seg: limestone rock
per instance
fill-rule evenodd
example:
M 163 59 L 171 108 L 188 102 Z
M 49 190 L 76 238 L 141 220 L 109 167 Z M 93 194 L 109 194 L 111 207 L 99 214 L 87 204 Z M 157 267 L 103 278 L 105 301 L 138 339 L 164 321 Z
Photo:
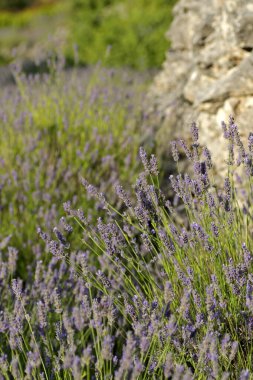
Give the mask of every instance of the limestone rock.
M 224 166 L 226 143 L 223 139 L 221 131 L 221 121 L 227 121 L 230 114 L 234 115 L 244 141 L 253 130 L 253 0 L 180 0 L 174 8 L 174 19 L 167 36 L 171 41 L 171 47 L 166 56 L 162 71 L 155 78 L 148 97 L 150 106 L 150 112 L 153 116 L 157 131 L 156 138 L 159 153 L 163 155 L 169 151 L 169 141 L 178 138 L 190 139 L 190 123 L 196 120 L 200 130 L 201 143 L 209 146 L 219 169 Z

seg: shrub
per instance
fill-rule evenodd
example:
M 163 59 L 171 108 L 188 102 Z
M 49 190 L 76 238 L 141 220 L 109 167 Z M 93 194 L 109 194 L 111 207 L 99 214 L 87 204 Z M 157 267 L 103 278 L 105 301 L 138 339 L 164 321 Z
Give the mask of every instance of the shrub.
M 67 54 L 69 61 L 73 61 L 72 44 L 77 43 L 79 47 L 79 59 L 82 64 L 92 64 L 96 63 L 101 59 L 105 65 L 112 67 L 130 67 L 142 70 L 161 66 L 165 57 L 165 53 L 168 48 L 169 44 L 165 37 L 165 33 L 168 28 L 172 18 L 171 12 L 176 0 L 141 0 L 137 1 L 131 0 L 124 1 L 114 0 L 107 1 L 73 0 L 73 14 L 71 26 L 70 48 Z
M 1 9 L 6 10 L 19 10 L 32 5 L 33 4 L 34 4 L 38 1 L 36 0 L 0 0 L 0 11 Z
M 0 0 L 0 26 L 4 29 L 0 53 L 3 63 L 10 63 L 13 59 L 12 53 L 13 49 L 19 51 L 19 46 L 25 46 L 25 56 L 22 52 L 22 58 L 30 57 L 30 46 L 40 44 L 48 46 L 48 33 L 58 35 L 57 29 L 60 24 L 63 31 L 60 38 L 60 44 L 69 65 L 74 66 L 76 56 L 73 47 L 77 44 L 79 52 L 79 63 L 86 66 L 96 64 L 100 61 L 107 67 L 129 67 L 141 70 L 160 67 L 164 60 L 169 43 L 164 36 L 172 19 L 172 8 L 177 0 L 122 0 L 101 0 L 97 1 L 83 0 L 42 1 L 30 0 Z M 25 12 L 16 12 L 34 4 L 42 5 L 37 7 L 33 7 Z M 49 24 L 49 29 L 42 28 L 41 23 L 42 18 L 45 25 Z M 24 41 L 24 37 L 28 32 L 30 37 Z M 14 12 L 1 12 L 1 10 L 16 11 Z M 24 47 L 20 50 L 24 53 Z

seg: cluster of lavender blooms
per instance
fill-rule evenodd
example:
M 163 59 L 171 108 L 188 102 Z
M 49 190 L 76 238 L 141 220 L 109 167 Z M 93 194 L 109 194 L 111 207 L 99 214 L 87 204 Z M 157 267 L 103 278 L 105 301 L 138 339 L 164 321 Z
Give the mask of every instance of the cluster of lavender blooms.
M 24 277 L 28 263 L 33 265 L 34 255 L 38 260 L 43 253 L 43 249 L 36 235 L 36 227 L 43 225 L 49 230 L 56 225 L 59 213 L 63 213 L 62 203 L 70 199 L 77 208 L 79 203 L 90 209 L 90 218 L 97 213 L 96 208 L 89 207 L 90 201 L 80 195 L 76 196 L 79 192 L 79 175 L 86 176 L 104 192 L 109 193 L 117 178 L 125 184 L 129 177 L 136 175 L 136 161 L 140 140 L 136 132 L 138 125 L 144 123 L 148 128 L 148 120 L 142 109 L 143 100 L 149 76 L 148 74 L 138 75 L 130 71 L 104 69 L 98 66 L 90 69 L 74 69 L 66 72 L 63 61 L 50 59 L 48 73 L 24 74 L 17 65 L 13 68 L 16 84 L 7 85 L 0 89 L 0 138 L 1 142 L 0 163 L 0 240 L 8 239 L 21 253 L 18 268 L 20 275 Z
M 3 379 L 113 379 L 117 380 L 172 379 L 250 379 L 253 374 L 252 352 L 253 326 L 253 250 L 251 209 L 252 205 L 252 135 L 248 140 L 248 150 L 243 146 L 235 121 L 231 117 L 228 124 L 223 124 L 224 136 L 228 142 L 228 173 L 223 186 L 216 186 L 212 179 L 213 162 L 209 150 L 198 145 L 198 130 L 196 124 L 192 125 L 193 144 L 189 147 L 182 141 L 173 142 L 173 156 L 177 160 L 182 147 L 192 164 L 192 174 L 182 173 L 170 177 L 170 184 L 178 201 L 168 200 L 159 185 L 157 161 L 154 156 L 149 157 L 142 147 L 139 154 L 145 170 L 137 178 L 131 192 L 116 184 L 115 192 L 120 200 L 121 208 L 115 208 L 109 201 L 107 195 L 83 178 L 81 182 L 89 197 L 94 197 L 99 215 L 97 221 L 88 219 L 88 209 L 76 208 L 73 201 L 64 202 L 65 215 L 54 228 L 52 235 L 43 228 L 38 228 L 38 234 L 47 254 L 37 261 L 35 269 L 31 267 L 25 282 L 18 277 L 16 271 L 19 254 L 8 240 L 2 242 L 1 253 L 0 370 Z M 235 174 L 238 166 L 242 166 L 240 182 Z M 184 212 L 178 210 L 178 204 L 184 205 Z M 72 242 L 71 235 L 79 237 Z M 242 191 L 243 196 L 238 203 Z

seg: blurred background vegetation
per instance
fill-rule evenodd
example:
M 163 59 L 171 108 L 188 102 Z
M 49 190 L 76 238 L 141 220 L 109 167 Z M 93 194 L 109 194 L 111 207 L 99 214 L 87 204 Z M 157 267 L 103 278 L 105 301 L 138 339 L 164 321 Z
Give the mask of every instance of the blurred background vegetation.
M 169 45 L 164 35 L 168 29 L 175 0 L 0 0 L 0 66 L 0 139 L 1 143 L 0 166 L 0 239 L 12 239 L 20 253 L 19 274 L 25 277 L 27 264 L 45 250 L 37 240 L 36 227 L 41 226 L 50 231 L 58 222 L 59 215 L 63 212 L 62 203 L 71 199 L 73 207 L 89 210 L 88 220 L 98 217 L 100 210 L 93 207 L 93 202 L 82 194 L 78 177 L 81 174 L 108 196 L 112 204 L 121 209 L 113 189 L 118 180 L 122 185 L 135 180 L 139 168 L 138 151 L 140 145 L 154 146 L 150 138 L 154 125 L 145 113 L 144 98 L 153 73 L 162 63 Z M 7 71 L 12 71 L 17 86 L 1 85 L 1 81 Z M 77 64 L 88 68 L 76 67 L 72 70 L 66 70 L 65 61 L 70 67 Z M 17 60 L 11 69 L 5 66 Z M 47 71 L 38 75 L 37 71 Z
M 94 64 L 100 61 L 103 65 L 113 67 L 129 67 L 141 70 L 160 67 L 165 58 L 165 53 L 169 46 L 169 42 L 165 39 L 165 33 L 169 26 L 172 16 L 172 8 L 177 0 L 0 0 L 0 65 L 11 63 L 13 56 L 28 60 L 43 60 L 43 52 L 57 48 L 58 52 L 64 55 L 68 64 L 71 65 L 78 59 L 79 64 L 84 65 Z

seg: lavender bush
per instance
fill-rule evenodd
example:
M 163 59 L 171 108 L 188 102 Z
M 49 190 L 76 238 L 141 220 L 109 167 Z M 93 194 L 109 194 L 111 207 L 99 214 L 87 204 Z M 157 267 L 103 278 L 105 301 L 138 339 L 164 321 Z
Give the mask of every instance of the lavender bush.
M 4 86 L 0 92 L 0 138 L 1 142 L 0 169 L 1 209 L 0 240 L 9 239 L 9 244 L 15 244 L 21 255 L 18 265 L 19 274 L 24 277 L 28 264 L 34 263 L 34 257 L 39 260 L 42 253 L 40 241 L 36 238 L 36 228 L 41 225 L 51 230 L 56 223 L 59 213 L 63 213 L 62 203 L 70 199 L 78 208 L 78 204 L 90 209 L 90 218 L 96 216 L 97 210 L 89 206 L 89 201 L 79 193 L 79 175 L 87 176 L 102 191 L 108 194 L 113 187 L 116 179 L 126 183 L 129 177 L 135 178 L 138 165 L 138 147 L 141 142 L 136 132 L 138 124 L 145 124 L 148 129 L 148 122 L 142 109 L 143 97 L 150 78 L 148 74 L 139 75 L 127 70 L 108 70 L 98 66 L 92 69 L 64 71 L 64 60 L 50 58 L 48 74 L 24 75 L 17 67 L 13 67 L 17 85 Z
M 124 206 L 114 208 L 107 195 L 82 177 L 80 186 L 85 188 L 87 198 L 94 197 L 98 218 L 96 222 L 88 219 L 88 208 L 77 208 L 72 200 L 64 202 L 65 215 L 53 229 L 51 234 L 46 227 L 38 228 L 38 234 L 44 245 L 45 252 L 36 263 L 35 271 L 31 266 L 25 282 L 16 276 L 18 252 L 6 240 L 2 242 L 1 272 L 0 369 L 3 378 L 12 379 L 239 379 L 249 379 L 253 373 L 252 362 L 253 300 L 252 253 L 252 136 L 249 137 L 247 150 L 243 145 L 236 125 L 231 117 L 228 125 L 223 124 L 224 137 L 228 140 L 228 174 L 222 186 L 216 186 L 212 178 L 212 158 L 207 148 L 198 145 L 198 128 L 192 124 L 193 143 L 190 147 L 181 141 L 172 143 L 174 159 L 178 160 L 178 151 L 182 146 L 192 165 L 192 174 L 182 173 L 170 177 L 170 186 L 176 196 L 168 201 L 160 189 L 158 168 L 155 156 L 149 157 L 143 148 L 138 151 L 145 170 L 137 178 L 131 192 L 118 183 L 114 190 Z M 235 176 L 239 165 L 241 177 Z

